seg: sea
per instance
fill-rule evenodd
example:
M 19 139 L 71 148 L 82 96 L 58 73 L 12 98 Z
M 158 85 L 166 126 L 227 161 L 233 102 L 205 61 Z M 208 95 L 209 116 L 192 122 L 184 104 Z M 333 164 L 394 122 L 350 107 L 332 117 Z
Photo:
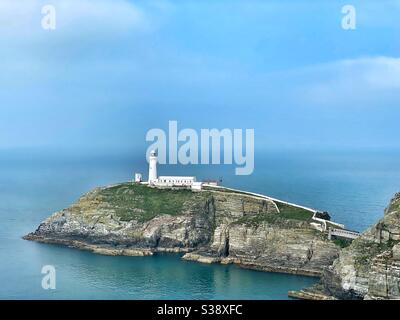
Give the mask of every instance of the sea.
M 180 260 L 180 254 L 158 254 L 147 257 L 122 257 L 104 256 L 60 246 L 24 241 L 22 236 L 36 229 L 39 224 L 52 213 L 68 206 L 77 200 L 81 194 L 97 186 L 132 180 L 135 172 L 141 172 L 146 176 L 147 164 L 140 152 L 76 152 L 36 150 L 13 150 L 0 150 L 0 299 L 256 299 L 265 300 L 288 299 L 287 292 L 312 285 L 318 279 L 309 277 L 247 270 L 234 265 L 204 264 Z M 265 194 L 273 197 L 329 212 L 334 221 L 345 224 L 348 229 L 363 231 L 383 216 L 384 209 L 395 192 L 400 191 L 400 152 L 391 150 L 281 150 L 255 153 L 255 171 L 249 176 L 235 176 L 235 165 L 169 165 L 159 166 L 159 175 L 194 175 L 201 179 L 219 180 L 226 186 Z M 43 277 L 42 268 L 48 265 L 55 267 L 55 289 L 47 289 L 42 286 Z

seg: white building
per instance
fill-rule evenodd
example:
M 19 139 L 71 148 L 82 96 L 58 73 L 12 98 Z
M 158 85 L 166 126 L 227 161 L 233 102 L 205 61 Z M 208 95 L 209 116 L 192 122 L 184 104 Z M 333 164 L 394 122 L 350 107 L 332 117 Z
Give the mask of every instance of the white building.
M 157 180 L 156 184 L 160 186 L 191 186 L 195 181 L 196 183 L 196 178 L 192 176 L 159 176 Z
M 154 150 L 150 152 L 149 161 L 149 167 L 148 184 L 158 187 L 185 187 L 190 188 L 197 191 L 201 190 L 202 186 L 202 183 L 196 181 L 196 177 L 192 176 L 159 176 L 158 178 L 157 171 L 157 155 Z M 135 181 L 137 181 L 136 177 L 140 174 L 135 174 Z M 141 181 L 141 174 L 140 179 Z

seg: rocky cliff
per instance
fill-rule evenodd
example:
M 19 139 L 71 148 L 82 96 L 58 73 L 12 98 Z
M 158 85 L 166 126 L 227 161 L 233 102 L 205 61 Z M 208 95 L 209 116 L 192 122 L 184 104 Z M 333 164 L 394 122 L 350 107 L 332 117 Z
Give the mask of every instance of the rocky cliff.
M 310 227 L 311 213 L 300 209 L 248 194 L 223 190 L 206 190 L 199 192 L 193 192 L 189 190 L 168 190 L 151 188 L 147 186 L 130 183 L 124 183 L 96 189 L 84 195 L 73 205 L 54 214 L 40 224 L 36 231 L 23 238 L 30 240 L 62 244 L 103 254 L 118 255 L 149 255 L 161 251 L 186 253 L 183 258 L 203 262 L 235 263 L 245 267 L 263 270 L 312 275 L 318 275 L 338 257 L 339 248 L 323 234 Z
M 324 273 L 320 284 L 314 287 L 299 293 L 309 298 L 318 297 L 322 294 L 340 299 L 400 299 L 400 193 L 397 193 L 390 202 L 389 206 L 385 210 L 384 217 L 374 225 L 365 231 L 360 238 L 354 240 L 350 246 L 342 250 L 338 259 Z

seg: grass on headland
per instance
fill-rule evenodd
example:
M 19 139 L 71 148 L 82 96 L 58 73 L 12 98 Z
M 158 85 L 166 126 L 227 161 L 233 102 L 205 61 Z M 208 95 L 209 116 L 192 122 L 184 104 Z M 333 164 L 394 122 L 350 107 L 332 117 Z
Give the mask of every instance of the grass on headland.
M 191 191 L 186 189 L 175 190 L 157 189 L 143 185 L 131 183 L 125 183 L 120 185 L 115 186 L 102 190 L 100 194 L 104 201 L 111 205 L 116 211 L 117 216 L 124 221 L 136 220 L 141 222 L 148 221 L 157 216 L 166 214 L 171 215 L 177 215 L 182 214 L 184 203 L 196 195 Z
M 198 203 L 195 198 L 202 197 L 207 197 L 208 192 L 195 193 L 187 189 L 160 189 L 133 183 L 124 183 L 101 190 L 99 196 L 115 210 L 118 217 L 123 221 L 127 221 L 136 220 L 140 222 L 148 221 L 160 215 L 180 215 L 184 210 L 185 203 Z M 287 220 L 296 220 L 310 222 L 313 215 L 312 212 L 285 204 L 277 202 L 276 203 L 281 213 L 247 215 L 238 220 L 238 223 L 242 223 L 259 224 L 263 222 L 274 223 L 281 223 Z
M 300 222 L 310 222 L 313 215 L 313 213 L 303 209 L 294 207 L 284 204 L 279 204 L 277 203 L 280 213 L 267 213 L 249 214 L 242 217 L 237 220 L 234 224 L 258 225 L 263 223 L 276 224 L 281 224 L 279 225 L 288 224 L 291 220 L 293 223 Z
M 280 212 L 280 216 L 287 219 L 292 219 L 304 221 L 309 222 L 311 222 L 313 216 L 313 212 L 300 208 L 288 205 L 283 203 L 277 202 L 275 202 L 277 205 Z

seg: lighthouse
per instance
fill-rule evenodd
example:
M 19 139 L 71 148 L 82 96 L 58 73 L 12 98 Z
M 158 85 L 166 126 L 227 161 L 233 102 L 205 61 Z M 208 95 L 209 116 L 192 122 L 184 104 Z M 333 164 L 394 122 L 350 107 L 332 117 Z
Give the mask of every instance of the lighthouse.
M 149 161 L 149 169 L 148 182 L 149 184 L 153 184 L 157 182 L 157 155 L 154 149 L 150 152 Z
M 157 154 L 155 150 L 150 150 L 148 161 L 149 167 L 148 182 L 142 181 L 142 175 L 139 173 L 135 173 L 135 177 L 133 181 L 138 184 L 148 185 L 152 187 L 163 188 L 170 188 L 174 189 L 183 188 L 190 189 L 193 191 L 201 191 L 202 189 L 203 182 L 197 182 L 196 177 L 192 176 L 157 176 L 157 164 L 158 158 Z M 207 182 L 208 185 L 213 185 L 213 182 Z

